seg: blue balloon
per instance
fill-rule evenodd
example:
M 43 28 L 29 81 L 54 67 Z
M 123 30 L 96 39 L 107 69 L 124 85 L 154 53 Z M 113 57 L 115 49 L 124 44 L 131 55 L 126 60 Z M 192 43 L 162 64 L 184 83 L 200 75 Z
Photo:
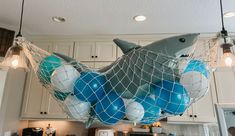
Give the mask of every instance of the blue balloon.
M 161 109 L 167 113 L 169 113 L 175 115 L 179 115 L 184 113 L 184 112 L 187 108 L 189 106 L 190 98 L 186 90 L 180 83 L 171 81 L 163 80 L 163 81 L 156 84 L 155 87 L 155 91 L 156 103 Z
M 184 73 L 192 71 L 196 71 L 201 73 L 206 77 L 208 78 L 209 71 L 207 69 L 205 63 L 199 60 L 191 60 L 188 64 L 183 73 Z
M 156 120 L 160 117 L 161 113 L 161 109 L 157 106 L 154 99 L 148 96 L 149 97 L 138 97 L 137 96 L 136 101 L 143 105 L 145 111 L 143 119 L 141 121 L 142 124 L 151 124 L 155 122 L 156 122 Z
M 62 65 L 61 59 L 53 55 L 52 55 L 50 56 L 49 56 L 43 59 L 40 64 L 39 67 L 38 71 L 39 77 L 39 78 L 41 81 L 42 82 L 45 84 L 47 84 L 51 82 L 51 76 L 55 69 L 60 66 Z
M 74 88 L 74 93 L 78 99 L 83 100 L 81 101 L 91 102 L 95 102 L 103 97 L 105 89 L 105 86 L 106 80 L 105 76 L 100 74 L 96 72 L 90 71 L 86 71 L 88 72 L 82 72 L 79 78 L 76 80 Z
M 116 93 L 115 92 L 111 92 L 104 96 L 104 97 L 101 101 L 97 102 L 95 109 L 95 112 L 99 120 L 103 123 L 108 125 L 112 125 L 116 123 L 120 120 L 124 118 L 125 114 L 125 107 L 124 102 L 120 96 Z

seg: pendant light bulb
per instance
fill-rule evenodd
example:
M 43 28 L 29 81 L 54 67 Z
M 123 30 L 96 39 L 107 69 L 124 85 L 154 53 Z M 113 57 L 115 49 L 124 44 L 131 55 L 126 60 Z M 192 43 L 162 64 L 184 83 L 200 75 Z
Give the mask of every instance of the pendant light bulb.
M 235 57 L 232 53 L 224 53 L 223 56 L 224 65 L 227 67 L 232 67 L 234 65 Z
M 6 66 L 14 69 L 21 68 L 25 69 L 26 71 L 28 68 L 26 62 L 26 57 L 23 51 L 23 48 L 20 46 L 15 42 L 13 46 L 9 48 L 7 52 L 3 62 L 2 63 L 3 66 Z
M 221 47 L 223 51 L 222 55 L 220 59 L 220 64 L 218 64 L 222 67 L 231 67 L 235 66 L 235 55 L 232 53 L 231 48 L 233 45 L 234 44 L 228 43 L 224 43 L 219 47 Z

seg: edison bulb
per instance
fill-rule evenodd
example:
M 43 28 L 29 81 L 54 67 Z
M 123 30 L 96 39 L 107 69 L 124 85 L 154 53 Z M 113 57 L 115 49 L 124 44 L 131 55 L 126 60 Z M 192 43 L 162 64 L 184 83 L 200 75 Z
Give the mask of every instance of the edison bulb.
M 232 53 L 224 53 L 223 55 L 223 59 L 225 66 L 230 67 L 234 65 L 235 57 Z
M 13 55 L 12 57 L 11 64 L 13 68 L 17 68 L 19 64 L 19 55 Z

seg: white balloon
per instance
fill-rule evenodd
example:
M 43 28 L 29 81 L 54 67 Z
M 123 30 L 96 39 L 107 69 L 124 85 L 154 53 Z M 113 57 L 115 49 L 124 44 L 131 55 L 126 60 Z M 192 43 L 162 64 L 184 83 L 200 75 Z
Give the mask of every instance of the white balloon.
M 128 104 L 132 102 L 135 102 L 133 101 L 135 100 L 131 99 L 122 98 L 122 99 L 124 103 L 124 104 L 126 108 Z
M 182 75 L 180 79 L 180 82 L 185 88 L 188 92 L 190 97 L 194 99 L 200 98 L 201 97 L 205 95 L 209 89 L 209 81 L 202 73 L 195 71 L 189 71 L 191 72 L 187 72 L 183 74 Z
M 126 116 L 130 121 L 137 122 L 141 121 L 144 116 L 144 108 L 140 103 L 136 102 L 131 102 L 127 105 L 126 110 Z
M 69 115 L 78 120 L 81 119 L 88 119 L 91 107 L 91 106 L 90 102 L 86 102 L 80 101 L 80 100 L 75 97 L 77 96 L 70 95 L 65 99 L 64 104 L 64 109 Z
M 80 74 L 73 66 L 69 65 L 63 65 L 55 69 L 51 77 L 51 82 L 53 86 L 57 89 L 59 90 L 57 91 L 66 92 L 72 92 L 74 85 L 74 83 L 79 76 L 80 78 Z

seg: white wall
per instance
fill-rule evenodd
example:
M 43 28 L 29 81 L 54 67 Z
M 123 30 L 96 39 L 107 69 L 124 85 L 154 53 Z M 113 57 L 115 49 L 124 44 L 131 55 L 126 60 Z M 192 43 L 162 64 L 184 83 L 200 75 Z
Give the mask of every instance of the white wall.
M 25 76 L 25 72 L 21 70 L 9 70 L 8 74 L 7 75 L 6 82 L 5 84 L 3 97 L 1 106 L 0 115 L 0 135 L 3 136 L 5 132 L 11 131 L 9 132 L 12 133 L 17 132 L 19 127 L 20 127 L 20 118 L 21 104 L 24 87 Z

